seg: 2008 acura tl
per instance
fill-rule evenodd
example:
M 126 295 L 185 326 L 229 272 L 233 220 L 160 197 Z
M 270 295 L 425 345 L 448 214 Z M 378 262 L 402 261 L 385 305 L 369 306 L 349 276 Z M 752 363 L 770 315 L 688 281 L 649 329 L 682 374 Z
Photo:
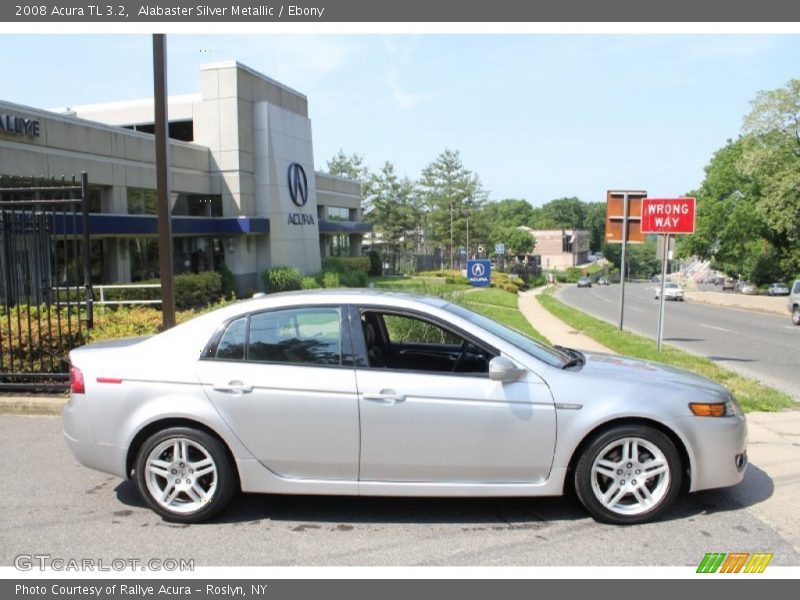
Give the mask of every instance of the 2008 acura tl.
M 573 485 L 582 504 L 599 521 L 623 524 L 641 523 L 662 514 L 683 488 L 694 491 L 740 483 L 746 466 L 746 421 L 731 393 L 705 378 L 664 365 L 543 345 L 480 315 L 440 299 L 364 290 L 275 294 L 230 305 L 155 336 L 93 344 L 71 351 L 71 398 L 63 411 L 64 435 L 74 455 L 84 465 L 125 478 L 134 478 L 149 505 L 167 520 L 197 523 L 221 511 L 236 491 L 290 494 L 330 494 L 388 496 L 553 496 Z

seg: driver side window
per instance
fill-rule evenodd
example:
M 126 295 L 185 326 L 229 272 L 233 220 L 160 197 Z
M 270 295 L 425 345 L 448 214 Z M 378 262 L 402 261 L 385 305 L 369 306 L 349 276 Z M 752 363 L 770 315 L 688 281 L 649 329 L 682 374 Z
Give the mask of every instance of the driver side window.
M 372 311 L 366 311 L 362 313 L 361 321 L 370 368 L 381 368 L 423 372 L 450 373 L 466 375 L 487 375 L 489 362 L 494 354 L 462 336 L 431 321 L 411 315 Z

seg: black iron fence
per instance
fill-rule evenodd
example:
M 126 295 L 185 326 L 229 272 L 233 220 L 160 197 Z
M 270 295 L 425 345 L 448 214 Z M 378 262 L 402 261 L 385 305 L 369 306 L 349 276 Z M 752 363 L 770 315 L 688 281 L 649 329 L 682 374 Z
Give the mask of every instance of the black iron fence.
M 69 381 L 67 355 L 72 348 L 84 343 L 93 321 L 93 294 L 90 275 L 88 191 L 88 179 L 84 172 L 79 179 L 0 176 L 0 391 L 27 390 L 63 390 Z

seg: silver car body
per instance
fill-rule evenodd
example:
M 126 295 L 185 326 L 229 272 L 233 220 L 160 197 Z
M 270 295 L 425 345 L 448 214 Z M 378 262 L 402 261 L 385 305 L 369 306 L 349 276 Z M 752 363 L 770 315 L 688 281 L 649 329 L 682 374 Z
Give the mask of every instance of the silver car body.
M 341 290 L 280 294 L 240 302 L 199 317 L 156 336 L 93 344 L 72 351 L 70 361 L 84 373 L 85 393 L 73 394 L 63 410 L 64 435 L 72 453 L 86 466 L 124 478 L 130 477 L 135 451 L 148 432 L 171 423 L 210 429 L 222 440 L 234 459 L 242 491 L 270 493 L 437 496 L 528 496 L 561 495 L 572 460 L 584 439 L 606 424 L 633 420 L 650 423 L 675 438 L 690 472 L 690 491 L 732 485 L 741 481 L 745 467 L 733 458 L 746 452 L 746 420 L 740 413 L 722 418 L 696 417 L 688 409 L 688 402 L 731 402 L 731 393 L 705 378 L 663 365 L 590 352 L 581 368 L 564 369 L 547 363 L 453 310 L 445 301 L 393 293 Z M 427 373 L 365 368 L 237 363 L 201 359 L 201 353 L 221 325 L 241 315 L 285 307 L 337 306 L 346 317 L 350 308 L 364 305 L 425 315 L 492 346 L 522 370 L 519 380 L 508 382 L 450 373 Z
M 664 285 L 664 296 L 665 300 L 683 300 L 685 293 L 683 289 L 679 284 L 672 282 L 666 282 Z M 660 295 L 660 286 L 657 286 L 655 292 L 655 298 L 658 299 Z

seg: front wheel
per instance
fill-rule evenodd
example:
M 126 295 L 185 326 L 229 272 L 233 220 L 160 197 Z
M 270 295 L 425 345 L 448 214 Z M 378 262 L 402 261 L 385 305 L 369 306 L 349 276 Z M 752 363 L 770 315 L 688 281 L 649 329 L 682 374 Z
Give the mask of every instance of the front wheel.
M 184 427 L 176 427 L 159 431 L 146 440 L 138 453 L 135 470 L 139 491 L 150 507 L 169 521 L 188 523 L 201 522 L 215 515 L 225 507 L 232 497 L 236 487 L 236 479 L 233 466 L 223 445 L 219 440 L 203 431 Z
M 793 308 L 792 315 L 792 320 L 794 324 L 800 326 L 800 306 L 796 306 Z
M 575 488 L 578 496 L 584 506 L 595 519 L 602 522 L 621 525 L 642 523 L 657 518 L 669 507 L 680 491 L 682 478 L 680 457 L 672 441 L 661 432 L 648 426 L 632 425 L 614 427 L 599 434 L 590 442 L 579 459 L 575 473 Z

